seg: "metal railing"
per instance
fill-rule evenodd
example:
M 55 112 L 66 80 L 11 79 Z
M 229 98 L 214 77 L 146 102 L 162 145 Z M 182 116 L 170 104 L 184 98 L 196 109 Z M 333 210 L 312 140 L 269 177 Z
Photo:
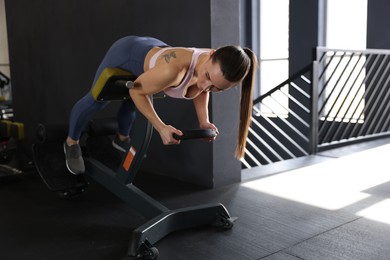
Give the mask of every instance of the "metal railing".
M 252 122 L 247 141 L 246 156 L 242 159 L 243 169 L 308 155 L 336 147 L 375 138 L 386 137 L 390 135 L 390 50 L 366 50 L 362 51 L 327 49 L 318 46 L 316 55 L 317 59 L 282 83 L 265 94 L 254 100 Z

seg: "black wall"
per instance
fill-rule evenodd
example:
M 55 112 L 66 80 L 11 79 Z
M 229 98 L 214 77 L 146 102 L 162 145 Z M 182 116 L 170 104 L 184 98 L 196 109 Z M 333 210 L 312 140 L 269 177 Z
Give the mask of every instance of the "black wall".
M 376 49 L 390 49 L 390 32 L 389 27 L 390 21 L 390 17 L 388 12 L 390 7 L 390 2 L 386 0 L 369 0 L 368 3 L 367 29 L 367 48 Z
M 296 73 L 313 62 L 313 50 L 318 44 L 318 10 L 319 6 L 318 1 L 313 1 L 295 0 L 290 2 L 289 13 L 290 11 L 289 24 L 289 74 L 292 75 Z M 289 94 L 296 99 L 302 104 L 308 106 L 310 101 L 302 96 L 302 95 L 298 90 L 293 87 L 289 87 Z M 289 109 L 296 112 L 305 120 L 310 120 L 310 115 L 302 111 L 300 106 L 295 102 L 289 102 Z M 309 144 L 307 141 L 299 139 L 299 145 L 309 150 Z M 288 119 L 294 126 L 296 118 L 290 116 Z M 308 131 L 305 133 L 308 137 L 310 134 L 310 129 L 301 128 L 300 131 Z M 291 147 L 287 147 L 292 150 L 296 149 L 292 144 Z M 312 93 L 306 93 L 310 95 Z
M 290 2 L 289 41 L 289 73 L 292 75 L 312 62 L 313 58 L 313 50 L 318 44 L 318 8 L 319 6 L 318 1 L 295 0 Z
M 113 42 L 124 35 L 150 35 L 161 39 L 172 45 L 209 46 L 210 42 L 209 20 L 208 13 L 209 6 L 208 1 L 182 1 L 176 0 L 160 1 L 156 0 L 140 1 L 116 0 L 111 1 L 99 0 L 39 0 L 35 1 L 21 0 L 6 0 L 6 6 L 11 68 L 13 77 L 14 105 L 17 120 L 28 122 L 52 121 L 63 120 L 68 117 L 71 108 L 76 101 L 89 90 L 96 69 L 106 51 Z M 205 17 L 201 18 L 201 13 L 205 13 Z
M 6 6 L 11 69 L 13 84 L 13 95 L 15 119 L 25 124 L 28 135 L 33 135 L 37 122 L 67 122 L 72 105 L 90 89 L 94 74 L 103 56 L 112 43 L 119 38 L 126 35 L 150 35 L 161 39 L 174 46 L 193 46 L 206 47 L 210 46 L 210 30 L 209 1 L 154 0 L 142 1 L 115 0 L 111 1 L 101 0 L 40 0 L 36 1 L 20 0 L 8 0 Z M 170 99 L 156 102 L 156 106 L 159 113 L 166 122 L 181 128 L 194 128 L 196 119 L 192 103 Z M 117 104 L 112 104 L 100 113 L 96 117 L 115 116 Z M 166 147 L 167 152 L 185 147 Z M 202 145 L 196 144 L 192 149 L 198 151 L 197 147 Z M 154 152 L 152 143 L 150 151 Z M 179 106 L 181 113 L 176 112 Z M 156 145 L 160 142 L 157 138 Z M 173 164 L 169 161 L 164 163 Z

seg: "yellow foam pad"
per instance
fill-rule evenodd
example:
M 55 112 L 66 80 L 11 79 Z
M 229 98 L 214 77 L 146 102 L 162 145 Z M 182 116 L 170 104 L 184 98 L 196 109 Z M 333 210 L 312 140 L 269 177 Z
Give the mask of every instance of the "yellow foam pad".
M 0 123 L 0 133 L 1 137 L 8 138 L 10 137 L 10 132 L 12 121 L 8 120 L 1 120 Z
M 24 123 L 17 122 L 13 122 L 11 125 L 11 136 L 16 139 L 19 140 L 23 140 L 25 137 L 25 130 Z
M 126 79 L 132 77 L 134 78 L 133 74 L 128 71 L 117 68 L 105 68 L 101 74 L 100 75 L 94 86 L 93 85 L 92 94 L 93 98 L 97 101 L 102 101 L 105 99 L 99 97 L 103 91 L 104 88 L 107 88 L 112 86 L 112 84 L 108 84 L 109 80 L 113 78 L 119 78 L 117 79 L 124 78 Z

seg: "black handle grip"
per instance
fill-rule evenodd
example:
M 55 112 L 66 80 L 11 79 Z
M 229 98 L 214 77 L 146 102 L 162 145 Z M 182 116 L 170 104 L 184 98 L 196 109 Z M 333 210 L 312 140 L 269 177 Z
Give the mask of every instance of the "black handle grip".
M 173 135 L 175 139 L 180 140 L 194 139 L 209 138 L 216 137 L 217 135 L 216 131 L 213 129 L 202 129 L 198 130 L 184 130 L 182 131 L 183 135 L 179 136 L 181 135 L 173 134 Z

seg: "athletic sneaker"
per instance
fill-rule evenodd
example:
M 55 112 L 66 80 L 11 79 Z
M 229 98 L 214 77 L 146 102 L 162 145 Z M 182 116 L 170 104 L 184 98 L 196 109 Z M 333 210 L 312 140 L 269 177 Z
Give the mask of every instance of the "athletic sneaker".
M 119 136 L 115 136 L 115 137 L 112 142 L 113 147 L 118 150 L 125 153 L 128 151 L 130 144 L 130 138 L 125 139 L 127 140 L 122 141 L 117 137 Z
M 64 151 L 66 159 L 66 165 L 68 169 L 72 174 L 77 175 L 81 174 L 85 172 L 85 167 L 83 157 L 82 159 L 82 154 L 81 149 L 79 144 L 68 146 L 66 142 L 64 144 Z

